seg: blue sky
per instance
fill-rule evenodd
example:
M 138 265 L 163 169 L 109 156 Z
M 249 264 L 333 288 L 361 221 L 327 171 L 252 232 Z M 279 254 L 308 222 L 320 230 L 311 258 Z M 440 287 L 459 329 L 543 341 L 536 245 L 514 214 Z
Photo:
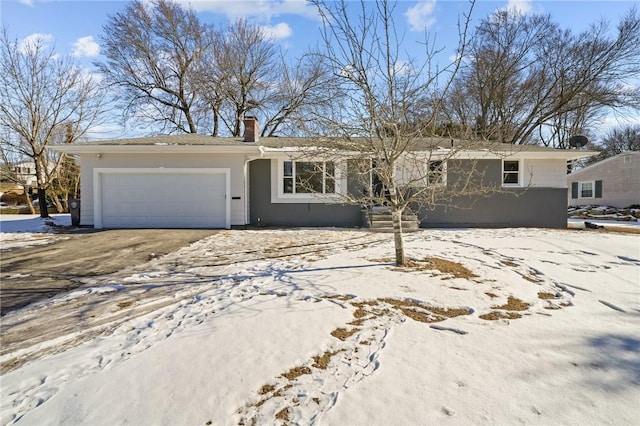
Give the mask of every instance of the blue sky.
M 0 20 L 12 38 L 20 40 L 38 34 L 54 44 L 58 54 L 73 54 L 83 66 L 90 68 L 93 60 L 100 59 L 100 49 L 97 43 L 109 16 L 124 9 L 128 1 L 120 0 L 103 1 L 85 0 L 0 0 Z M 303 0 L 179 0 L 198 11 L 204 21 L 218 23 L 239 17 L 246 17 L 268 29 L 278 40 L 288 55 L 298 56 L 308 48 L 319 42 L 319 21 L 314 8 Z M 431 37 L 435 36 L 437 46 L 443 48 L 442 57 L 444 61 L 455 53 L 457 38 L 457 22 L 460 15 L 468 10 L 468 2 L 461 0 L 399 0 L 397 6 L 397 23 L 403 33 L 407 48 L 415 48 L 417 53 L 426 28 Z M 589 25 L 602 18 L 609 20 L 613 27 L 626 12 L 638 2 L 609 0 L 591 1 L 478 0 L 472 16 L 472 26 L 500 7 L 516 7 L 524 13 L 541 12 L 550 14 L 561 26 L 577 32 L 587 29 Z

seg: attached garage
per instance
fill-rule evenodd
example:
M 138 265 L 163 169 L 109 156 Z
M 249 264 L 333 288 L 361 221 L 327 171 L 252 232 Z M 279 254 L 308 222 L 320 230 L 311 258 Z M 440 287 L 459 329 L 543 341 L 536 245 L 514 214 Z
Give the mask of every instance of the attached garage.
M 94 227 L 99 228 L 230 228 L 230 169 L 207 168 L 94 168 Z

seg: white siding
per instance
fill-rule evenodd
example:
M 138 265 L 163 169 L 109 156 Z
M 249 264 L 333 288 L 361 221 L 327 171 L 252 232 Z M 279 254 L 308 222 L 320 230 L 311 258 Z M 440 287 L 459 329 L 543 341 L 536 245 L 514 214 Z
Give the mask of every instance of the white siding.
M 231 225 L 246 225 L 246 215 L 244 177 L 244 166 L 245 156 L 241 154 L 144 154 L 128 153 L 126 154 L 103 154 L 99 156 L 95 154 L 82 154 L 81 159 L 81 225 L 94 225 L 94 193 L 93 172 L 94 168 L 230 168 L 230 194 L 231 198 L 230 215 Z M 167 201 L 170 201 L 172 191 L 180 191 L 180 188 L 167 188 Z M 232 199 L 237 196 L 240 199 Z
M 563 159 L 525 159 L 522 178 L 524 186 L 551 188 L 567 188 L 567 161 Z

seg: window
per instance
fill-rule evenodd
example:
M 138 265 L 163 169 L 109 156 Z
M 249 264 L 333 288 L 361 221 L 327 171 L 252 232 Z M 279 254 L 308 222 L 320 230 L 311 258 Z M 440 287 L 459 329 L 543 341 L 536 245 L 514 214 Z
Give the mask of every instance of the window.
M 579 182 L 579 198 L 594 198 L 594 182 L 590 181 L 592 182 Z
M 519 161 L 515 160 L 516 161 L 509 161 L 505 160 L 503 163 L 503 185 L 519 185 Z
M 444 184 L 445 170 L 445 163 L 442 161 L 429 161 L 428 168 L 428 185 L 439 185 Z
M 571 199 L 581 199 L 602 198 L 603 188 L 603 184 L 602 180 L 598 180 L 594 181 L 572 182 L 571 185 Z
M 333 162 L 315 162 L 293 161 L 283 161 L 283 192 L 286 194 L 306 194 L 321 193 L 328 194 L 335 193 L 335 167 Z

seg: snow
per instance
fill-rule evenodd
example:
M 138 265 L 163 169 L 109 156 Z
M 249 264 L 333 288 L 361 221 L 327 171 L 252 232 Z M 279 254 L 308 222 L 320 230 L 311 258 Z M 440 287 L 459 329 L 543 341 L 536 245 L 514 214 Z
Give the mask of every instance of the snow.
M 8 214 L 0 214 L 0 248 L 1 250 L 37 245 L 48 244 L 57 239 L 66 238 L 63 236 L 55 234 L 55 227 L 71 226 L 70 214 L 52 214 L 50 218 L 43 219 L 38 215 Z
M 0 355 L 2 367 L 23 356 L 28 362 L 4 370 L 1 379 L 1 424 L 212 424 L 217 425 L 286 423 L 329 425 L 358 424 L 380 425 L 397 424 L 640 424 L 640 246 L 638 235 L 570 230 L 516 229 L 466 229 L 426 230 L 405 235 L 407 254 L 412 258 L 438 257 L 461 264 L 478 277 L 456 278 L 433 269 L 397 270 L 389 260 L 393 254 L 392 236 L 356 230 L 302 229 L 290 230 L 224 231 L 129 271 L 85 280 L 83 288 L 3 316 L 3 330 L 28 321 L 52 321 L 58 311 L 80 318 L 92 316 L 90 325 Z M 470 313 L 431 323 L 415 321 L 389 299 L 410 300 L 427 308 L 461 308 Z M 499 311 L 511 295 L 531 305 L 516 319 L 483 320 L 482 315 Z M 341 340 L 331 335 L 339 327 L 356 333 Z M 317 364 L 322 354 L 328 354 L 328 365 Z

